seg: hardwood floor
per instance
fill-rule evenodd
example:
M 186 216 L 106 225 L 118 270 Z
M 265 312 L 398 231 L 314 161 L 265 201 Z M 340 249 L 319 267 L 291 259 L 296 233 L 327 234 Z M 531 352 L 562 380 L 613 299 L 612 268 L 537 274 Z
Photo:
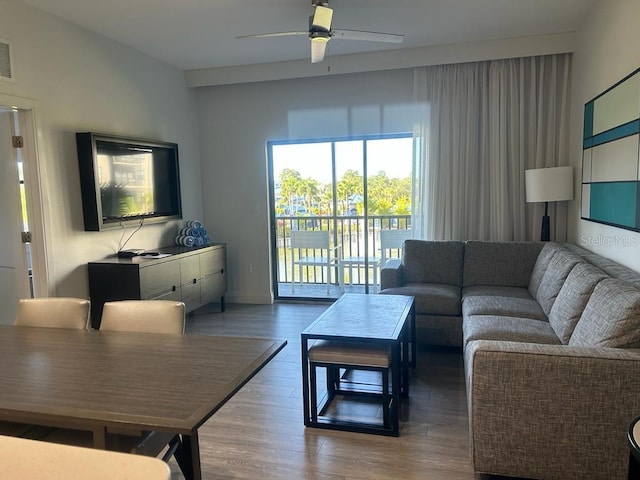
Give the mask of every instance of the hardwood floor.
M 202 308 L 187 318 L 187 334 L 235 335 L 279 338 L 288 340 L 288 345 L 199 430 L 203 479 L 353 479 L 358 480 L 395 479 L 429 479 L 470 480 L 474 479 L 469 458 L 467 416 L 462 356 L 458 349 L 418 349 L 418 368 L 411 374 L 410 397 L 402 403 L 400 437 L 392 437 L 308 428 L 303 426 L 300 354 L 300 332 L 327 308 L 328 304 L 281 304 L 271 305 L 227 305 L 227 311 L 220 313 L 216 304 Z M 172 479 L 183 479 L 172 459 Z

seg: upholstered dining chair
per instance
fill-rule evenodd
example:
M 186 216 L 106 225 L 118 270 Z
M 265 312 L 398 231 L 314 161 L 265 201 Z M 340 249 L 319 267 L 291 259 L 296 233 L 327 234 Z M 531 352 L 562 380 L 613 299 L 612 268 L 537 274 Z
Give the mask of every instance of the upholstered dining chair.
M 18 304 L 17 313 L 15 321 L 15 326 L 49 327 L 79 329 L 85 329 L 88 323 L 90 310 L 90 304 L 89 300 L 77 298 L 63 297 L 49 297 L 47 298 L 19 299 Z
M 89 320 L 90 302 L 85 299 L 65 297 L 51 297 L 47 298 L 36 298 L 22 299 L 18 301 L 17 313 L 14 325 L 32 327 L 48 327 L 78 329 L 86 329 Z M 0 422 L 0 435 L 23 437 L 31 435 L 36 427 L 32 425 L 10 422 Z
M 122 331 L 175 334 L 184 334 L 185 326 L 185 304 L 181 302 L 165 300 L 125 300 L 119 301 L 105 302 L 103 309 L 100 326 L 100 331 Z
M 103 309 L 100 326 L 100 331 L 122 331 L 146 333 L 184 334 L 185 328 L 185 304 L 181 302 L 165 300 L 126 300 L 122 301 L 105 302 Z M 159 455 L 165 447 L 169 447 L 162 458 L 166 462 L 181 446 L 180 436 L 164 432 L 129 432 L 125 431 L 111 432 L 126 436 L 136 435 L 140 440 L 127 449 L 132 453 L 154 456 Z M 179 463 L 181 458 L 175 456 Z M 107 433 L 111 433 L 108 428 Z
M 125 300 L 121 301 L 105 302 L 100 323 L 100 331 L 111 331 L 149 333 L 175 334 L 182 335 L 185 329 L 185 304 L 181 302 L 162 300 Z M 182 458 L 179 453 L 182 447 L 180 436 L 165 432 L 132 430 L 124 428 L 120 429 L 107 428 L 107 449 L 150 456 L 157 456 L 164 452 L 161 460 L 168 461 L 174 454 L 180 466 L 182 466 Z M 57 428 L 43 440 L 64 444 L 82 446 L 92 446 L 93 441 L 91 432 L 83 432 L 75 430 Z

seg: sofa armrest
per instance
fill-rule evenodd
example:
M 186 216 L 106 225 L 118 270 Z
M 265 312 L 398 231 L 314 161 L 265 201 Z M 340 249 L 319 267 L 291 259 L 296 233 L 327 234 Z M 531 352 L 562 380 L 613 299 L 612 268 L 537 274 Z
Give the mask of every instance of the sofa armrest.
M 403 286 L 403 268 L 401 259 L 393 258 L 388 260 L 382 265 L 380 274 L 381 290 L 398 287 Z
M 625 435 L 632 420 L 640 414 L 640 352 L 635 350 L 577 347 L 477 340 L 469 343 L 465 349 L 465 357 L 472 463 L 476 472 L 532 478 L 560 479 L 565 478 L 625 478 L 629 452 Z

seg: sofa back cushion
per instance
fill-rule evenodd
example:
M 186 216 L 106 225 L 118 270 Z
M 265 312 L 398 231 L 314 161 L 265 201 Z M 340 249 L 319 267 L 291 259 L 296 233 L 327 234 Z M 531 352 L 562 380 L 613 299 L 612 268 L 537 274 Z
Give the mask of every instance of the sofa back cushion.
M 563 285 L 569 274 L 576 264 L 583 262 L 578 255 L 561 246 L 552 257 L 544 274 L 541 281 L 535 297 L 538 302 L 547 316 L 549 316 L 552 307 Z
M 560 249 L 560 245 L 557 243 L 547 242 L 542 249 L 537 258 L 530 278 L 528 288 L 529 292 L 533 298 L 536 298 L 537 294 L 542 278 L 548 267 L 550 261 L 554 254 Z
M 465 246 L 464 255 L 464 271 L 463 286 L 467 287 L 479 285 L 528 287 L 531 274 L 537 258 L 544 245 L 540 242 L 504 242 L 468 241 Z
M 589 264 L 580 262 L 576 264 L 570 272 L 562 286 L 550 311 L 549 318 L 549 323 L 560 340 L 565 345 L 569 343 L 571 336 L 585 308 L 594 289 L 599 282 L 608 277 L 604 272 L 596 267 Z
M 578 254 L 582 258 L 600 269 L 611 277 L 618 278 L 630 284 L 635 287 L 640 289 L 640 272 L 620 264 L 612 260 L 590 251 L 581 246 L 574 244 L 568 243 L 562 245 Z M 615 246 L 623 247 L 637 246 L 634 240 L 630 240 L 627 244 L 626 237 L 615 238 Z
M 607 278 L 597 284 L 572 334 L 569 342 L 569 346 L 634 348 L 640 347 L 640 290 L 619 279 L 613 278 Z
M 403 283 L 435 283 L 446 284 L 460 287 L 462 283 L 462 278 L 464 243 L 459 241 L 436 241 L 414 240 L 405 240 L 403 252 Z

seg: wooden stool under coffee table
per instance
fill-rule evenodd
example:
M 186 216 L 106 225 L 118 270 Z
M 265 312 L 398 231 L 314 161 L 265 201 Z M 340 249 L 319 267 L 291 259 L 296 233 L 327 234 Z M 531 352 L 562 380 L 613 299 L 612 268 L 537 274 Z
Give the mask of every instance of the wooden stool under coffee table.
M 306 426 L 395 436 L 399 435 L 399 402 L 401 396 L 408 396 L 409 390 L 408 368 L 415 366 L 416 352 L 416 336 L 414 298 L 410 296 L 344 294 L 301 334 L 304 422 Z M 383 416 L 382 423 L 358 421 L 327 416 L 327 410 L 336 399 L 336 395 L 374 400 L 382 406 Z M 348 377 L 351 371 L 380 371 L 383 380 L 376 390 L 350 385 Z M 327 391 L 325 399 L 318 401 L 316 371 L 318 367 L 327 369 Z

